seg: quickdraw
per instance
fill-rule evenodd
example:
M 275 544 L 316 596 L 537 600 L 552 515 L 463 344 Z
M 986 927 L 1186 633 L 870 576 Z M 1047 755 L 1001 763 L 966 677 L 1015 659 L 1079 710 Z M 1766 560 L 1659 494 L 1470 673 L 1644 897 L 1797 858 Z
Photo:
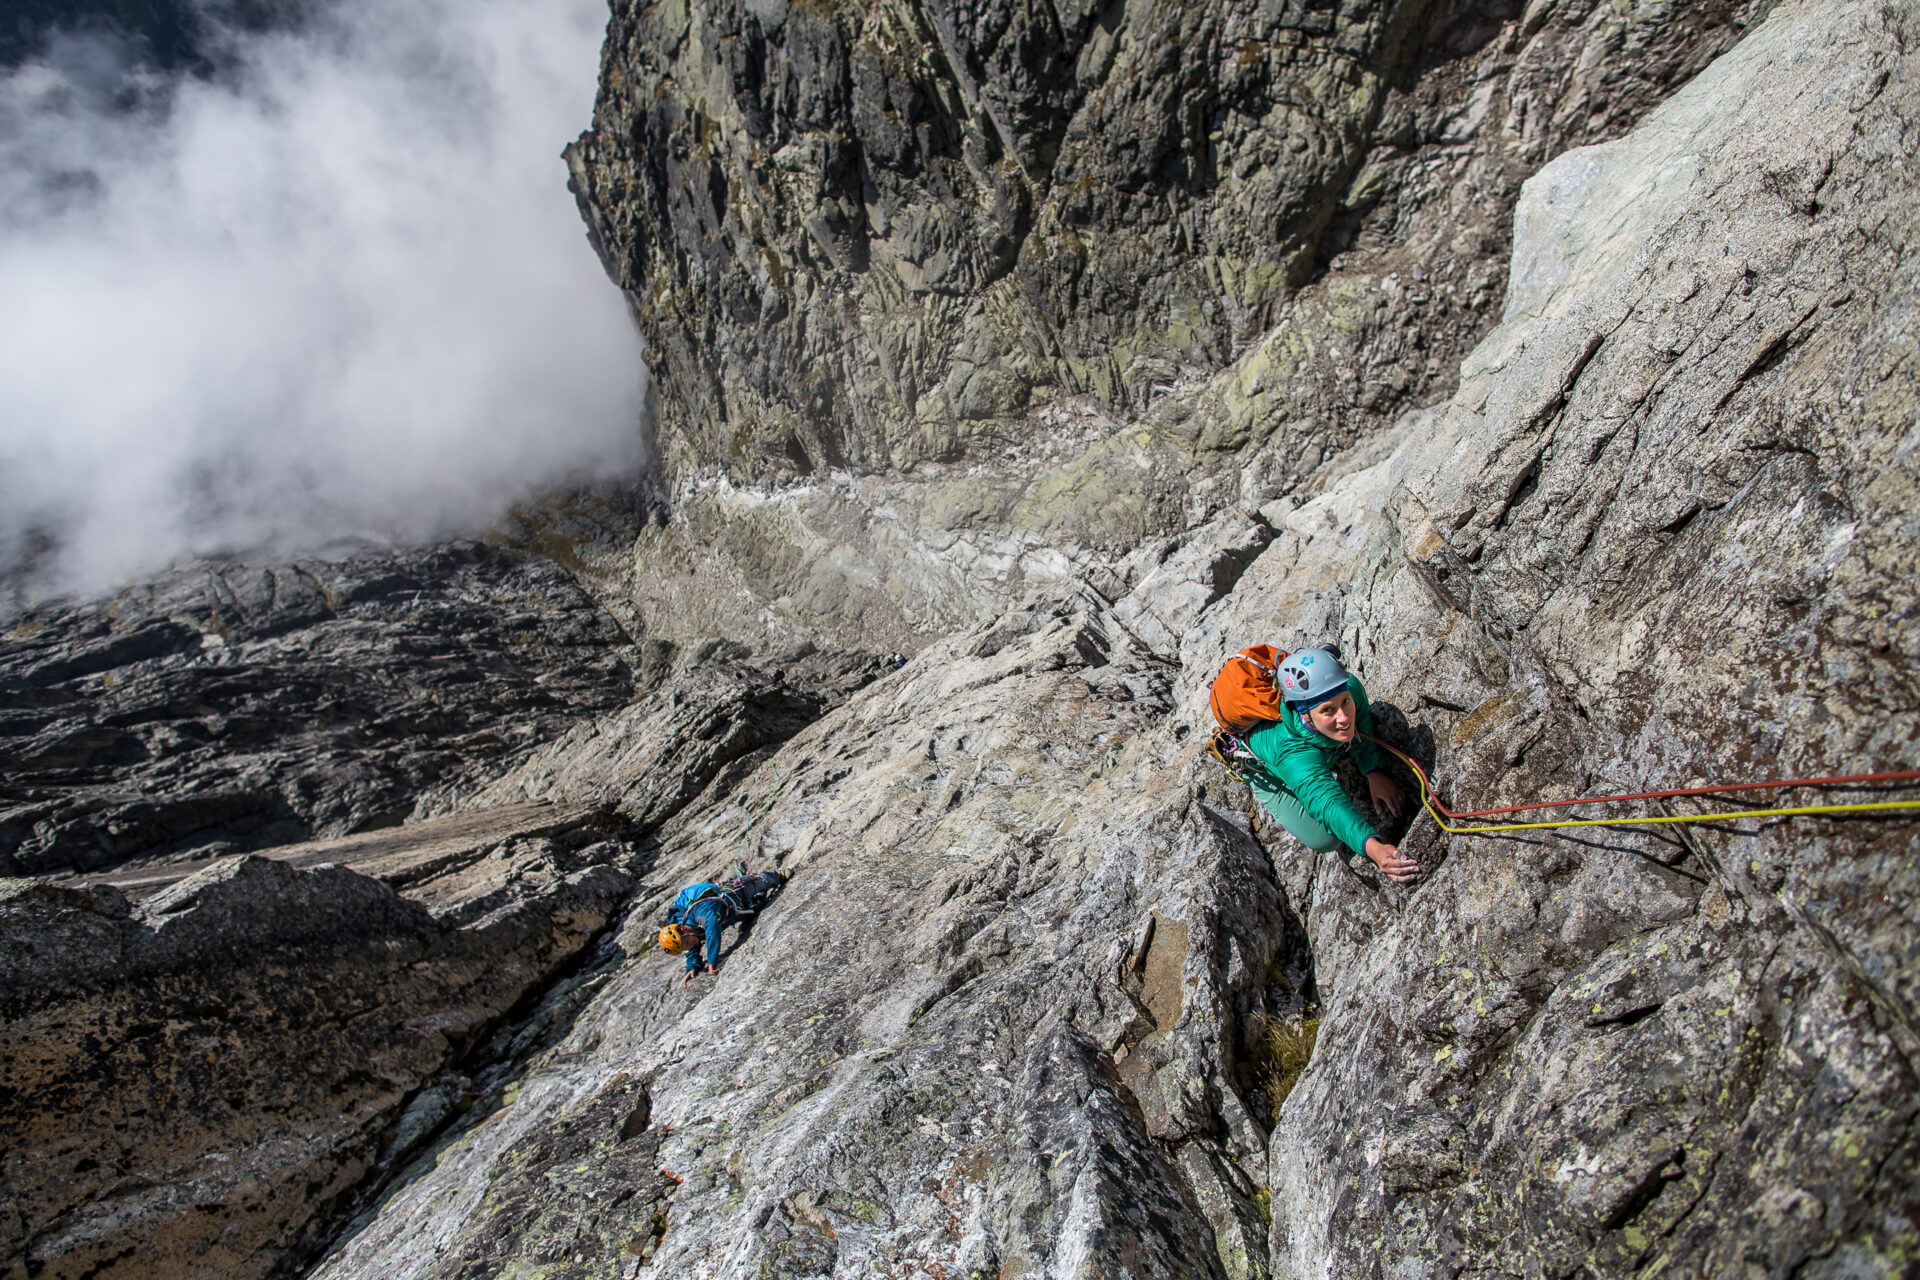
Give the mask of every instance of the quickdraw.
M 1208 753 L 1221 765 L 1232 779 L 1243 784 L 1248 783 L 1244 772 L 1249 769 L 1265 770 L 1258 758 L 1245 743 L 1233 734 L 1224 729 L 1213 734 L 1207 746 Z

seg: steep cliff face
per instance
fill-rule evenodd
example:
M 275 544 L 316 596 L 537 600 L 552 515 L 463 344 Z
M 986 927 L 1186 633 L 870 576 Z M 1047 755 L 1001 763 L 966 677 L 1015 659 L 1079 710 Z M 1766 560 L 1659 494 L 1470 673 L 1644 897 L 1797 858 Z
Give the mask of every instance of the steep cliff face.
M 1429 869 L 1418 888 L 1397 888 L 1248 822 L 1246 793 L 1198 754 L 1206 682 L 1225 653 L 1252 638 L 1340 640 L 1373 690 L 1384 730 L 1471 803 L 1914 764 L 1916 494 L 1911 165 L 1919 107 L 1912 12 L 1806 2 L 1787 6 L 1621 141 L 1567 154 L 1535 176 L 1521 202 L 1503 320 L 1465 361 L 1457 394 L 1326 468 L 1318 486 L 1154 544 L 1112 593 L 1062 589 L 931 648 L 672 821 L 600 996 L 483 1122 L 461 1133 L 326 1262 L 320 1275 L 637 1274 L 644 1263 L 698 1275 L 1893 1275 L 1911 1265 L 1914 1107 L 1911 828 L 1898 822 L 1800 821 L 1450 837 L 1423 815 L 1403 837 Z M 469 1212 L 637 1081 L 675 1191 L 642 1205 L 600 1171 L 627 1143 L 606 1124 L 565 1179 L 586 1204 L 572 1230 L 505 1241 Z M 676 883 L 719 872 L 744 851 L 793 872 L 794 884 L 710 984 L 683 991 L 638 924 Z M 1250 1068 L 1257 1028 L 1298 1013 L 1306 954 L 1324 1017 L 1314 1062 L 1276 1116 L 1266 1112 Z M 1185 400 L 1222 399 L 1257 356 Z
M 1898 1276 L 1914 1267 L 1919 1102 L 1912 820 L 1812 818 L 1451 836 L 1427 814 L 1383 825 L 1427 870 L 1411 888 L 1303 851 L 1203 751 L 1208 680 L 1242 644 L 1338 641 L 1370 689 L 1383 735 L 1418 759 L 1456 809 L 1740 779 L 1920 767 L 1920 462 L 1914 154 L 1920 149 L 1920 14 L 1912 6 L 1791 0 L 1776 7 L 1279 5 L 1253 10 L 699 7 L 616 8 L 595 125 L 569 156 L 592 231 L 650 335 L 660 398 L 658 483 L 642 525 L 523 512 L 512 541 L 565 564 L 581 669 L 606 672 L 529 733 L 413 790 L 419 822 L 204 870 L 136 904 L 199 846 L 120 850 L 117 870 L 7 891 L 0 924 L 34 956 L 10 1062 L 59 1048 L 100 1062 L 6 1097 L 9 1252 L 29 1274 L 122 1274 L 226 1240 L 236 1269 L 327 1277 L 897 1276 Z M 793 877 L 713 976 L 687 986 L 651 939 L 675 890 L 746 861 Z M 79 667 L 19 636 L 8 659 L 71 734 L 115 696 L 66 632 Z M 354 1004 L 305 1072 L 284 1067 L 300 972 L 334 975 Z M 308 1145 L 287 1148 L 267 1106 L 217 1109 L 193 1057 L 217 1034 Z M 97 1120 L 186 1097 L 217 1121 L 124 1140 Z M 1268 1034 L 1319 1015 L 1319 1044 L 1291 1092 L 1272 1085 Z M 349 928 L 293 927 L 311 896 L 368 905 Z M 155 779 L 187 748 L 143 737 L 153 758 L 100 765 Z M 201 668 L 149 655 L 126 673 L 160 686 Z M 1710 813 L 1719 801 L 1677 800 L 1598 815 Z M 507 582 L 547 572 L 515 552 Z
M 1459 202 L 1487 201 L 1476 226 L 1450 226 L 1468 261 L 1419 244 L 1406 266 L 1434 258 L 1433 289 L 1487 290 L 1486 264 L 1511 184 L 1525 168 L 1630 118 L 1735 36 L 1743 10 L 1727 5 L 1683 15 L 1658 6 L 1533 5 L 1524 16 L 1493 6 L 1286 3 L 1246 8 L 1157 4 L 819 5 L 616 4 L 595 126 L 569 154 L 585 209 L 614 277 L 629 290 L 654 352 L 669 457 L 745 479 L 822 466 L 867 470 L 995 450 L 994 420 L 1017 418 L 1037 388 L 1092 392 L 1109 403 L 1144 408 L 1156 384 L 1216 371 L 1276 325 L 1293 296 L 1382 200 L 1412 210 L 1443 193 L 1418 170 L 1477 168 Z M 1375 400 L 1417 396 L 1433 371 L 1414 360 L 1413 381 Z M 1640 45 L 1654 51 L 1607 73 L 1600 64 Z
M 608 1274 L 640 1263 L 745 1274 L 874 1274 L 963 1264 L 989 1273 L 1078 1251 L 1100 1267 L 1176 1272 L 1208 1232 L 1206 1213 L 1185 1195 L 1173 1148 L 1224 1180 L 1209 1097 L 1235 1022 L 1256 1008 L 1283 922 L 1272 885 L 1235 904 L 1265 861 L 1243 824 L 1186 804 L 1180 766 L 1148 732 L 1168 713 L 1168 665 L 1133 646 L 1101 600 L 1089 594 L 1024 610 L 989 630 L 954 638 L 866 691 L 663 830 L 658 861 L 594 1003 L 484 1122 L 453 1140 L 320 1270 L 322 1275 Z M 500 1242 L 472 1211 L 613 1089 L 644 1085 L 659 1161 L 680 1181 L 661 1232 L 605 1161 L 623 1145 L 611 1131 L 561 1176 L 572 1198 L 596 1205 L 557 1239 L 547 1232 Z M 679 963 L 649 945 L 654 913 L 681 881 L 723 867 L 744 849 L 753 860 L 780 858 L 795 879 L 714 980 L 685 991 L 674 982 Z M 1258 1216 L 1215 1189 L 1243 1249 L 1260 1249 Z M 1247 1158 L 1259 1157 L 1263 1133 L 1242 1113 L 1232 1142 Z M 1243 960 L 1229 976 L 1205 961 L 1230 935 Z M 1150 902 L 1168 919 L 1148 937 L 1140 929 Z M 1123 1042 L 1140 1047 L 1117 1071 L 1107 1050 Z M 627 1257 L 590 1247 L 595 1239 L 632 1243 Z
M 594 126 L 568 154 L 593 239 L 647 334 L 657 393 L 658 451 L 670 477 L 675 523 L 639 544 L 649 624 L 749 638 L 786 628 L 913 647 L 1002 607 L 1031 585 L 1108 572 L 1142 538 L 1171 535 L 1245 499 L 1270 499 L 1406 407 L 1439 399 L 1500 301 L 1509 212 L 1521 179 L 1567 146 L 1615 134 L 1735 39 L 1764 5 L 1308 3 L 1239 6 L 1115 3 L 1103 6 L 615 4 Z M 1238 362 L 1238 375 L 1198 403 L 1168 393 Z
M 1532 180 L 1522 201 L 1506 320 L 1467 361 L 1457 397 L 1388 464 L 1383 517 L 1354 521 L 1381 567 L 1367 592 L 1327 617 L 1354 637 L 1464 795 L 1491 802 L 1752 776 L 1913 767 L 1920 643 L 1915 614 L 1916 424 L 1912 155 L 1920 113 L 1911 10 L 1795 5 L 1783 9 L 1623 141 L 1563 157 Z M 1492 1255 L 1511 1273 L 1898 1274 L 1911 1266 L 1914 1176 L 1913 827 L 1909 824 L 1748 821 L 1640 835 L 1605 830 L 1425 844 L 1445 861 L 1434 881 L 1389 912 L 1321 872 L 1308 909 L 1328 1015 L 1323 1055 L 1274 1135 L 1276 1257 L 1300 1274 L 1358 1274 L 1379 1250 L 1438 1275 Z M 1268 616 L 1265 603 L 1220 620 L 1215 646 Z

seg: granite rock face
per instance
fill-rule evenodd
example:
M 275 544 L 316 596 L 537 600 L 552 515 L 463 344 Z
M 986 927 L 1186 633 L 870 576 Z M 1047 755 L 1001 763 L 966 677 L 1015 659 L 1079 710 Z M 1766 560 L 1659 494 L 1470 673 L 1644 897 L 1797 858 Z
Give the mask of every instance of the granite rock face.
M 82 632 L 90 612 L 115 620 L 126 601 L 32 615 L 13 654 L 22 684 L 73 718 L 142 717 L 248 706 L 247 753 L 200 741 L 126 762 L 77 754 L 60 776 L 119 829 L 136 856 L 76 858 L 55 878 L 1 880 L 0 901 L 0 1257 L 30 1276 L 283 1275 L 299 1272 L 361 1200 L 486 1087 L 488 1064 L 513 1061 L 593 990 L 571 968 L 616 917 L 652 860 L 648 834 L 737 761 L 790 737 L 879 669 L 869 657 L 795 653 L 765 670 L 697 651 L 677 674 L 670 644 L 634 644 L 557 566 L 456 546 L 424 561 L 493 567 L 508 586 L 544 583 L 556 604 L 543 616 L 504 590 L 478 597 L 457 573 L 433 578 L 400 618 L 283 610 L 281 636 L 229 628 L 223 661 L 197 661 Z M 125 815 L 147 798 L 117 796 L 100 784 L 153 787 L 153 801 L 270 769 L 309 796 L 346 804 L 373 763 L 390 788 L 459 812 L 306 844 L 273 844 L 273 828 L 251 833 L 267 853 L 234 858 L 231 841 L 142 839 Z M 603 749 L 617 742 L 621 786 L 596 788 L 566 719 L 626 689 L 629 669 L 660 687 L 583 731 Z M 494 730 L 440 739 L 431 731 L 464 723 Z M 572 766 L 558 779 L 541 771 L 558 749 Z M 512 745 L 545 731 L 556 740 L 536 753 Z M 125 630 L 139 638 L 161 626 L 135 615 Z M 357 565 L 317 567 L 335 585 Z M 446 775 L 492 782 L 450 790 Z M 245 571 L 210 565 L 216 584 Z M 384 714 L 342 724 L 352 709 Z
M 229 861 L 132 905 L 93 878 L 8 889 L 6 962 L 45 988 L 21 1006 L 23 1056 L 45 1044 L 105 1055 L 99 1070 L 52 1070 L 44 1089 L 195 1081 L 199 1029 L 266 1060 L 319 971 L 376 994 L 327 1035 L 381 1038 L 379 1079 L 345 1081 L 326 1039 L 299 1083 L 277 1063 L 244 1074 L 277 1107 L 305 1116 L 337 1156 L 267 1158 L 280 1111 L 201 1097 L 169 1114 L 222 1117 L 156 1136 L 146 1116 L 107 1133 L 62 1118 L 100 1110 L 90 1095 L 8 1096 L 12 1246 L 28 1274 L 136 1274 L 124 1239 L 201 1242 L 201 1213 L 159 1209 L 118 1227 L 117 1198 L 212 1204 L 259 1273 L 391 1277 L 1653 1277 L 1906 1275 L 1915 1266 L 1919 1024 L 1911 818 L 1724 819 L 1704 825 L 1449 835 L 1430 817 L 1373 817 L 1427 869 L 1412 888 L 1312 855 L 1275 827 L 1204 750 L 1207 684 L 1227 653 L 1337 640 L 1373 696 L 1380 732 L 1436 778 L 1456 809 L 1707 782 L 1920 767 L 1920 16 L 1911 5 L 615 6 L 594 127 L 569 154 L 582 208 L 655 360 L 659 467 L 644 507 L 582 536 L 577 510 L 519 512 L 505 536 L 514 580 L 549 583 L 561 637 L 521 666 L 625 673 L 617 695 L 546 703 L 533 733 L 505 678 L 496 734 L 460 768 L 394 784 L 415 817 L 397 862 Z M 682 884 L 776 864 L 793 877 L 700 979 L 653 945 L 661 912 Z M 526 822 L 546 802 L 559 828 L 451 854 L 422 817 Z M 1320 1017 L 1312 1062 L 1279 1104 L 1262 1061 L 1272 1028 Z M 242 884 L 310 911 L 161 909 Z M 60 706 L 107 706 L 113 690 L 48 651 Z M 1597 816 L 1730 812 L 1745 801 L 1678 799 Z M 237 1151 L 249 1193 L 192 1172 Z M 1864 790 L 1792 790 L 1803 805 L 1877 797 Z M 170 751 L 111 767 L 164 777 Z
M 679 1181 L 650 1265 L 711 1274 L 1062 1273 L 1209 1274 L 1216 1252 L 1258 1261 L 1267 1251 L 1249 1169 L 1263 1169 L 1265 1132 L 1242 1105 L 1239 1045 L 1252 1020 L 1267 1012 L 1269 968 L 1287 936 L 1286 911 L 1243 814 L 1208 803 L 1190 749 L 1169 731 L 1173 668 L 1132 641 L 1103 600 L 1088 591 L 1029 607 L 937 645 L 802 732 L 729 790 L 689 807 L 660 830 L 655 892 L 638 895 L 602 985 L 562 1040 L 525 1062 L 517 1084 L 389 1198 L 319 1269 L 319 1276 L 631 1273 L 639 1262 L 579 1242 L 650 1236 L 650 1202 L 628 1190 L 621 1163 L 581 1162 L 567 1173 L 576 1239 L 501 1246 L 479 1204 L 501 1196 L 580 1117 L 616 1110 L 607 1097 L 645 1087 L 658 1160 Z M 652 918 L 680 883 L 722 872 L 744 853 L 750 862 L 779 861 L 794 879 L 713 978 L 687 990 L 675 982 L 680 963 L 651 947 Z
M 637 1275 L 640 1261 L 698 1275 L 1902 1275 L 1915 1229 L 1911 827 L 1898 821 L 1809 820 L 1450 837 L 1425 816 L 1389 827 L 1429 870 L 1412 890 L 1310 855 L 1248 814 L 1247 794 L 1199 753 L 1206 683 L 1225 653 L 1253 639 L 1340 642 L 1373 691 L 1383 732 L 1435 772 L 1457 807 L 1767 775 L 1915 766 L 1915 516 L 1911 148 L 1919 120 L 1913 13 L 1888 7 L 1790 3 L 1628 134 L 1547 164 L 1520 199 L 1504 314 L 1468 358 L 1453 397 L 1230 509 L 1183 509 L 1185 527 L 930 647 L 659 829 L 659 893 L 640 896 L 599 995 L 484 1116 L 336 1246 L 320 1276 Z M 494 1255 L 467 1207 L 505 1191 L 575 1118 L 606 1113 L 639 1082 L 674 1190 L 663 1233 L 583 1162 L 579 1244 Z M 685 991 L 638 925 L 679 882 L 717 873 L 745 852 L 793 872 L 793 884 L 713 979 Z M 1276 1116 L 1266 1112 L 1250 1068 L 1258 1028 L 1296 1012 L 1303 956 L 1324 1017 L 1314 1061 Z M 1215 422 L 1285 325 L 1232 370 L 1172 400 Z M 640 1250 L 611 1258 L 590 1243 L 631 1233 Z
M 637 542 L 633 580 L 649 634 L 721 634 L 752 645 L 802 634 L 828 645 L 909 649 L 984 620 L 1034 588 L 1105 575 L 1142 541 L 1175 536 L 1227 508 L 1276 497 L 1409 407 L 1446 396 L 1463 357 L 1499 310 L 1513 201 L 1523 178 L 1570 145 L 1615 136 L 1745 31 L 1766 5 L 1356 3 L 1221 5 L 809 4 L 615 4 L 593 126 L 568 153 L 580 205 L 611 276 L 626 290 L 650 348 L 665 519 Z
M 1495 805 L 1543 795 L 1913 767 L 1920 651 L 1914 596 L 1920 479 L 1912 458 L 1916 412 L 1912 166 L 1920 99 L 1913 10 L 1789 4 L 1623 140 L 1560 158 L 1527 185 L 1505 321 L 1466 364 L 1457 397 L 1386 464 L 1372 518 L 1355 502 L 1348 574 L 1378 574 L 1369 592 L 1324 616 L 1362 644 L 1373 674 L 1429 735 L 1457 796 Z M 1915 1032 L 1911 821 L 1733 822 L 1668 832 L 1423 842 L 1445 861 L 1438 876 L 1390 916 L 1321 880 L 1308 913 L 1328 1016 L 1322 1056 L 1275 1133 L 1275 1249 L 1298 1275 L 1354 1275 L 1383 1250 L 1427 1274 L 1451 1274 L 1491 1256 L 1510 1274 L 1898 1274 L 1911 1265 Z M 1799 791 L 1766 803 L 1830 804 L 1861 793 Z

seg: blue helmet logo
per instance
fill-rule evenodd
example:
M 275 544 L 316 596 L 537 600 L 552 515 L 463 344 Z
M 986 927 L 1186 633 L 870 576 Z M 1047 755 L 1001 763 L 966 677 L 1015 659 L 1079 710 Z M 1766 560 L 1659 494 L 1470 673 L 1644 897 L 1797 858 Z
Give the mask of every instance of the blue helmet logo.
M 1303 656 L 1300 660 L 1302 666 L 1309 666 L 1313 664 L 1316 658 L 1313 655 L 1309 654 Z

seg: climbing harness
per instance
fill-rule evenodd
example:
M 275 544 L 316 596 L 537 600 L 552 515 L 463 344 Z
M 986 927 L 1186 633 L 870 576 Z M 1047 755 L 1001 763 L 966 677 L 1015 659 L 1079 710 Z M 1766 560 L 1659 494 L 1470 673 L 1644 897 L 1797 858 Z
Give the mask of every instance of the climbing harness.
M 1451 834 L 1486 834 L 1511 831 L 1583 826 L 1666 825 L 1755 818 L 1803 816 L 1825 814 L 1920 810 L 1920 799 L 1910 800 L 1741 810 L 1689 815 L 1593 819 L 1570 819 L 1485 826 L 1455 826 L 1448 823 L 1539 809 L 1624 801 L 1657 799 L 1808 786 L 1920 780 L 1920 770 L 1871 773 L 1716 785 L 1636 793 L 1595 796 L 1454 813 L 1433 797 L 1429 779 L 1418 763 L 1407 754 L 1371 734 L 1361 734 L 1405 763 L 1418 779 L 1421 802 L 1441 829 Z
M 1222 765 L 1226 772 L 1234 781 L 1247 784 L 1246 771 L 1251 770 L 1265 771 L 1265 766 L 1240 737 L 1225 730 L 1219 730 L 1212 735 L 1207 748 L 1209 754 Z
M 777 896 L 786 883 L 786 877 L 777 870 L 751 875 L 743 875 L 723 884 L 705 882 L 683 889 L 668 910 L 666 918 L 671 925 L 689 920 L 694 908 L 706 902 L 721 902 L 740 917 L 755 915 Z

